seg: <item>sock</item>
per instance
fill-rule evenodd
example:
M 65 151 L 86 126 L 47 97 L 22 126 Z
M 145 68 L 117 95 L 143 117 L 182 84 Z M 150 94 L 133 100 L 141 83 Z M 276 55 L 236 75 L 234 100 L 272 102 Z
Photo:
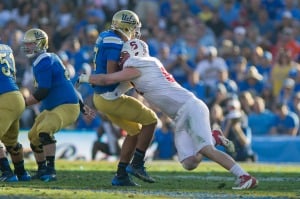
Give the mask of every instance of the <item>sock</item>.
M 127 176 L 128 175 L 126 171 L 126 166 L 127 168 L 128 164 L 129 163 L 119 162 L 117 172 L 117 176 Z
M 42 162 L 37 162 L 38 166 L 38 170 L 41 170 L 46 168 L 46 161 L 40 161 Z
M 144 165 L 144 162 L 145 152 L 138 149 L 136 149 L 134 155 L 132 162 L 132 166 L 136 167 L 140 167 Z
M 3 172 L 12 172 L 12 170 L 9 164 L 9 162 L 7 158 L 5 157 L 3 158 L 1 158 L 0 161 L 0 170 Z
M 248 175 L 250 174 L 245 171 L 236 163 L 230 170 L 231 173 L 236 176 L 239 177 L 243 175 Z
M 55 166 L 55 156 L 47 156 L 46 159 L 46 163 L 47 167 L 53 168 L 54 170 Z
M 14 164 L 15 172 L 17 175 L 21 175 L 25 173 L 24 162 L 24 160 L 22 160 L 22 161 L 14 163 L 12 164 Z

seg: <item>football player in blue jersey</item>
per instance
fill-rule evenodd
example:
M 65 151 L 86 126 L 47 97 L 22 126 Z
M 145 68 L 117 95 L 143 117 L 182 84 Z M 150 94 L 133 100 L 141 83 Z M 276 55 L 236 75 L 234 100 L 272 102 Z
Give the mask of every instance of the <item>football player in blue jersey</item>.
M 32 64 L 36 90 L 33 94 L 25 98 L 26 107 L 37 103 L 41 103 L 40 114 L 36 117 L 35 122 L 29 132 L 28 136 L 30 141 L 30 145 L 34 154 L 38 167 L 37 174 L 34 176 L 45 182 L 56 180 L 55 160 L 56 146 L 56 141 L 54 135 L 56 133 L 60 130 L 70 125 L 76 121 L 79 115 L 80 111 L 84 104 L 80 103 L 79 96 L 70 80 L 68 72 L 60 59 L 56 54 L 47 52 L 48 46 L 48 35 L 43 30 L 34 28 L 25 32 L 24 36 L 22 49 Z
M 0 181 L 10 182 L 23 181 L 29 181 L 31 178 L 29 174 L 24 167 L 24 161 L 23 150 L 22 145 L 18 142 L 19 128 L 19 120 L 25 108 L 24 100 L 17 84 L 16 85 L 15 76 L 16 74 L 14 57 L 12 49 L 8 46 L 4 44 L 0 44 L 0 83 L 1 81 L 0 88 L 0 141 L 1 139 L 0 148 L 0 169 L 2 173 Z M 8 160 L 6 154 L 5 148 L 10 155 L 15 169 L 13 173 Z
M 154 179 L 147 174 L 144 165 L 145 152 L 151 142 L 157 121 L 157 118 L 155 112 L 148 108 L 135 98 L 124 94 L 130 87 L 129 83 L 123 82 L 125 83 L 103 86 L 94 85 L 94 92 L 93 101 L 97 110 L 108 117 L 112 122 L 127 132 L 127 135 L 121 149 L 120 159 L 118 165 L 117 171 L 112 181 L 112 186 L 136 186 L 137 184 L 129 177 L 128 173 L 133 175 L 141 179 L 146 182 L 153 183 Z M 94 74 L 103 74 L 112 73 L 120 70 L 119 63 L 123 42 L 136 37 L 139 37 L 141 25 L 139 18 L 135 13 L 129 10 L 120 10 L 113 15 L 111 27 L 109 30 L 100 33 L 94 48 L 95 54 L 94 58 L 95 68 Z

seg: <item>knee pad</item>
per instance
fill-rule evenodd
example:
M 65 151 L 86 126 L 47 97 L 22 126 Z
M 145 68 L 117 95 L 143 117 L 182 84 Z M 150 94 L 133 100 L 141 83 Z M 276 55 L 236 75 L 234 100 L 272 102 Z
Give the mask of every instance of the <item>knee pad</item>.
M 22 151 L 22 145 L 19 143 L 17 143 L 14 147 L 10 146 L 6 146 L 6 148 L 9 154 L 14 155 L 19 155 Z
M 38 153 L 42 153 L 43 151 L 42 145 L 36 146 L 30 143 L 30 146 L 33 152 Z
M 199 161 L 197 161 L 195 157 L 191 156 L 193 157 L 190 157 L 182 161 L 181 163 L 184 169 L 188 170 L 189 171 L 194 170 L 199 165 Z
M 39 135 L 39 139 L 42 145 L 46 145 L 56 143 L 56 139 L 55 141 L 48 133 L 40 133 Z

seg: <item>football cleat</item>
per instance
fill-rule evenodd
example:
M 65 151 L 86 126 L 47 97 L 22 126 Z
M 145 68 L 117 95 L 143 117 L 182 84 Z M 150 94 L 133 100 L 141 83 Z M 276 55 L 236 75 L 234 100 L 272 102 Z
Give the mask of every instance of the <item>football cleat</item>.
M 132 181 L 130 177 L 128 175 L 124 176 L 119 176 L 115 175 L 112 181 L 112 186 L 139 186 L 139 185 Z
M 126 172 L 146 182 L 150 183 L 154 183 L 155 181 L 152 177 L 148 175 L 144 166 L 143 166 L 139 168 L 135 168 L 133 165 L 129 164 L 126 168 Z
M 212 132 L 212 136 L 213 136 L 216 142 L 216 145 L 220 145 L 224 147 L 225 147 L 225 148 L 228 152 L 233 153 L 235 152 L 235 148 L 234 143 L 226 138 L 223 134 L 221 130 L 213 130 Z
M 55 169 L 51 168 L 47 168 L 46 172 L 42 173 L 42 174 L 39 179 L 45 182 L 55 181 L 56 179 L 56 173 Z
M 30 178 L 33 179 L 41 179 L 39 178 L 47 172 L 47 168 L 45 167 L 46 168 L 38 169 L 37 172 Z
M 17 174 L 18 180 L 21 181 L 30 181 L 31 179 L 31 178 L 30 174 L 26 171 L 24 173 L 19 175 L 20 174 Z
M 7 172 L 3 172 L 0 178 L 0 181 L 5 182 L 17 182 L 19 181 L 17 176 L 12 172 L 6 171 Z
M 258 180 L 255 178 L 249 175 L 243 175 L 239 177 L 235 183 L 236 186 L 234 187 L 231 188 L 235 190 L 250 189 L 255 188 L 258 184 Z

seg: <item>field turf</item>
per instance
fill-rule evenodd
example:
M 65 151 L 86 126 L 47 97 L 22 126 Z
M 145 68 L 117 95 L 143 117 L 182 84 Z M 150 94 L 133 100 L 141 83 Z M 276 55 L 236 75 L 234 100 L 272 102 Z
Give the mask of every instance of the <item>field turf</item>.
M 154 161 L 146 163 L 147 170 L 158 182 L 150 184 L 134 178 L 135 182 L 142 186 L 136 187 L 115 187 L 111 186 L 111 180 L 117 167 L 117 162 L 96 161 L 92 162 L 78 161 L 71 161 L 57 160 L 57 181 L 47 183 L 37 180 L 33 180 L 29 182 L 20 182 L 12 183 L 0 182 L 0 199 L 4 198 L 13 199 L 44 199 L 48 198 L 63 199 L 75 199 L 79 198 L 86 199 L 127 199 L 125 198 L 134 199 L 156 199 L 177 198 L 181 199 L 190 198 L 241 198 L 245 199 L 250 198 L 258 198 L 262 199 L 275 198 L 300 198 L 300 164 L 271 164 L 241 163 L 242 167 L 259 180 L 259 186 L 252 190 L 232 190 L 231 188 L 235 179 L 230 173 L 215 163 L 208 161 L 203 162 L 195 171 L 185 171 L 177 161 Z M 27 161 L 26 167 L 32 175 L 37 167 L 33 161 Z

